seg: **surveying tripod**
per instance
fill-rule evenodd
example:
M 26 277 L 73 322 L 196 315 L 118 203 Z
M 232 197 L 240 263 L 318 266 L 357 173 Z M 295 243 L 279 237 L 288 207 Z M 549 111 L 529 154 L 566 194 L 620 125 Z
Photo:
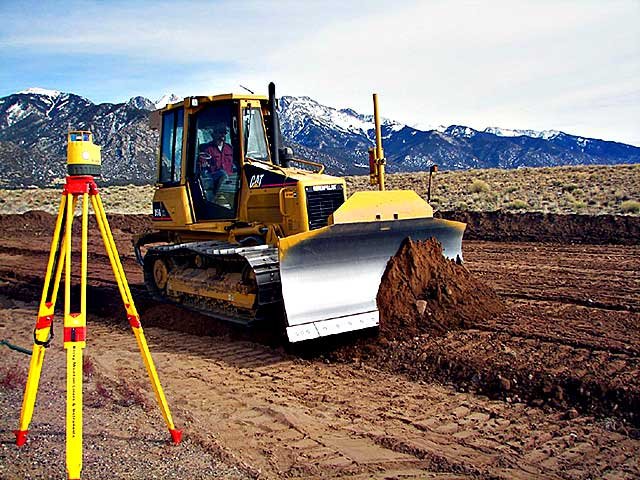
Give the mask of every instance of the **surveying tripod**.
M 18 430 L 14 431 L 17 445 L 24 445 L 33 413 L 45 351 L 53 337 L 53 322 L 55 305 L 63 269 L 65 274 L 64 295 L 64 320 L 63 337 L 67 368 L 66 391 L 66 465 L 69 479 L 79 479 L 82 466 L 82 406 L 83 350 L 86 345 L 87 265 L 88 218 L 89 200 L 93 208 L 99 230 L 112 266 L 128 320 L 134 334 L 163 417 L 169 429 L 173 442 L 177 444 L 181 439 L 181 431 L 176 429 L 152 359 L 125 275 L 94 178 L 90 175 L 71 175 L 66 178 L 55 226 L 34 335 L 34 344 L 24 396 Z M 75 210 L 80 197 L 82 197 L 80 309 L 78 313 L 71 313 L 71 278 L 72 228 Z

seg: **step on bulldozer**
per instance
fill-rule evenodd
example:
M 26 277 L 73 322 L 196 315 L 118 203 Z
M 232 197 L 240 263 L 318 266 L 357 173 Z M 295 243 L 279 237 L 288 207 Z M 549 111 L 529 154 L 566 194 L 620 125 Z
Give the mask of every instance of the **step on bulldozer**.
M 136 258 L 143 267 L 146 286 L 155 299 L 176 303 L 219 319 L 247 325 L 257 321 L 282 320 L 290 343 L 378 326 L 379 320 L 376 298 L 385 266 L 407 236 L 415 240 L 435 238 L 442 244 L 445 257 L 462 261 L 461 242 L 466 224 L 433 218 L 433 208 L 413 190 L 384 190 L 384 160 L 376 95 L 374 101 L 376 144 L 369 152 L 371 183 L 378 185 L 379 190 L 357 192 L 347 198 L 345 179 L 324 174 L 324 165 L 294 157 L 291 148 L 282 147 L 274 86 L 271 82 L 268 97 L 251 94 L 231 94 L 189 97 L 151 113 L 150 124 L 160 132 L 157 188 L 153 200 L 153 232 L 135 238 Z

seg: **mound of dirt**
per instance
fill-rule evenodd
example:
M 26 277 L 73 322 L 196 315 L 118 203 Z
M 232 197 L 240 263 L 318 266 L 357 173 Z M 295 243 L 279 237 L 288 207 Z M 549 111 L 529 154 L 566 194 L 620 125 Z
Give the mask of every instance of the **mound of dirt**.
M 443 334 L 450 330 L 468 327 L 472 323 L 477 323 L 504 311 L 504 304 L 492 288 L 470 273 L 464 266 L 444 257 L 441 246 L 435 239 L 414 242 L 409 238 L 404 241 L 396 255 L 390 259 L 383 275 L 377 298 L 377 302 L 380 313 L 380 336 L 387 340 L 398 340 L 410 338 L 424 333 Z

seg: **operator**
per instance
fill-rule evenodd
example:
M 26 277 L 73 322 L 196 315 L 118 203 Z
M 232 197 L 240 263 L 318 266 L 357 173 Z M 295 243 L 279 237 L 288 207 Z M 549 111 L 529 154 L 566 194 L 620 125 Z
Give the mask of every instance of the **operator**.
M 225 124 L 215 124 L 212 130 L 213 134 L 213 141 L 204 145 L 201 150 L 199 157 L 201 175 L 206 196 L 208 201 L 214 202 L 217 194 L 221 186 L 233 172 L 233 148 L 226 140 L 228 128 Z

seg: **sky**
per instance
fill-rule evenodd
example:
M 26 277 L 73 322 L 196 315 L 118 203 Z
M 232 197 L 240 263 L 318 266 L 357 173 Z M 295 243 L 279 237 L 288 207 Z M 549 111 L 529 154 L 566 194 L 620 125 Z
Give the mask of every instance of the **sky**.
M 553 129 L 588 137 L 619 141 L 640 146 L 640 0 L 491 0 L 297 1 L 236 0 L 226 1 L 20 1 L 0 0 L 0 97 L 34 86 L 79 94 L 97 103 L 125 101 L 138 94 L 154 100 L 169 92 L 183 96 L 241 91 L 240 84 L 265 95 L 269 81 L 275 81 L 278 95 L 306 95 L 326 105 L 372 113 L 371 93 L 378 92 L 382 116 L 418 127 L 458 124 L 480 129 L 490 126 L 540 130 Z

